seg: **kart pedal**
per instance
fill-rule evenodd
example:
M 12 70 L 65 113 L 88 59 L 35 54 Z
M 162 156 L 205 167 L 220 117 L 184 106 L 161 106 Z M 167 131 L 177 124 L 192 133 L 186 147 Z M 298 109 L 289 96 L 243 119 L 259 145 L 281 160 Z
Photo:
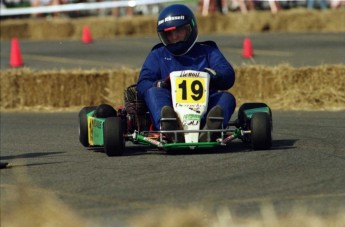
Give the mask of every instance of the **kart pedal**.
M 223 114 L 222 108 L 218 105 L 214 107 L 209 111 L 209 112 L 206 119 L 206 124 L 203 129 L 206 130 L 222 129 L 222 124 L 224 119 Z M 219 138 L 219 133 L 202 132 L 201 134 L 200 132 L 199 141 L 202 142 L 209 142 L 215 140 L 218 136 Z
M 161 111 L 161 130 L 168 130 L 175 131 L 179 129 L 178 121 L 176 112 L 174 111 L 172 107 L 168 106 L 164 106 Z M 184 140 L 184 135 L 181 133 L 176 133 L 172 132 L 173 133 L 165 133 L 165 135 L 169 141 L 176 142 L 183 142 Z

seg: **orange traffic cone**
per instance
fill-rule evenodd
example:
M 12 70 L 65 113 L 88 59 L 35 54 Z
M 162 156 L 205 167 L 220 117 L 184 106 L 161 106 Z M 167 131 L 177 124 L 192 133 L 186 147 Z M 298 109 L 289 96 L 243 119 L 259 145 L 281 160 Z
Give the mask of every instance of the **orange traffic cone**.
M 243 51 L 242 56 L 245 58 L 252 58 L 254 56 L 252 43 L 251 42 L 250 38 L 245 38 L 243 42 Z
M 23 62 L 22 60 L 20 48 L 18 40 L 18 38 L 14 37 L 11 41 L 10 59 L 10 66 L 13 67 L 18 67 L 23 66 Z
M 92 42 L 92 38 L 91 34 L 90 29 L 86 24 L 83 28 L 82 37 L 82 42 L 86 44 L 90 43 Z

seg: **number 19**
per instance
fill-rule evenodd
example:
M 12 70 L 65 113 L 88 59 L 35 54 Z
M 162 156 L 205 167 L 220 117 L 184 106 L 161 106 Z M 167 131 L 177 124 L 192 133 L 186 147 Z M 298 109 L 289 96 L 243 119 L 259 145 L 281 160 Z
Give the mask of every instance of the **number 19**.
M 201 99 L 203 95 L 203 86 L 200 80 L 194 80 L 191 84 L 191 86 L 189 90 L 191 90 L 192 94 L 189 96 L 195 101 L 197 101 Z M 178 88 L 182 89 L 182 100 L 187 100 L 187 81 L 185 80 L 183 80 L 178 86 Z

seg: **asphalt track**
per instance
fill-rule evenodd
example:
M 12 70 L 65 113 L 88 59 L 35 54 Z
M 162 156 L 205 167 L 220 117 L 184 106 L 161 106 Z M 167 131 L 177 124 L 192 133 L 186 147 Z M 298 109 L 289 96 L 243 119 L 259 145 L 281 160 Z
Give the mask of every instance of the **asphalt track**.
M 199 41 L 212 40 L 216 41 L 226 58 L 235 66 L 240 66 L 244 64 L 260 64 L 274 66 L 281 64 L 289 64 L 295 67 L 314 66 L 325 64 L 343 64 L 345 61 L 345 33 L 324 33 L 320 34 L 312 33 L 298 33 L 294 34 L 286 33 L 265 33 L 261 34 L 254 34 L 246 36 L 242 35 L 200 35 Z M 158 37 L 140 37 L 122 38 L 121 37 L 108 40 L 96 40 L 90 44 L 84 44 L 80 41 L 57 40 L 55 41 L 41 41 L 19 40 L 23 61 L 25 66 L 36 69 L 71 69 L 75 68 L 90 69 L 110 68 L 124 66 L 135 68 L 141 67 L 149 51 L 158 41 Z M 1 52 L 1 69 L 9 68 L 10 51 L 11 41 L 6 40 L 0 42 Z M 250 37 L 254 51 L 254 58 L 248 59 L 243 59 L 241 55 L 242 51 L 243 41 L 244 37 Z
M 178 153 L 174 155 L 157 150 L 144 151 L 142 147 L 129 146 L 123 157 L 107 157 L 103 152 L 84 149 L 78 142 L 77 121 L 77 113 L 1 113 L 1 161 L 10 163 L 9 167 L 1 170 L 1 191 L 2 199 L 17 184 L 16 175 L 28 175 L 34 185 L 54 193 L 65 203 L 72 207 L 77 213 L 105 226 L 114 226 L 109 223 L 122 223 L 132 216 L 164 205 L 179 206 L 199 205 L 213 211 L 226 206 L 236 215 L 245 216 L 257 215 L 262 204 L 272 204 L 277 213 L 282 214 L 298 207 L 306 208 L 310 212 L 322 215 L 335 213 L 345 209 L 345 111 L 337 112 L 286 112 L 274 111 L 274 140 L 272 150 L 254 151 L 235 140 L 229 149 L 215 150 L 196 153 Z
M 235 215 L 246 216 L 258 215 L 262 204 L 271 204 L 279 215 L 299 207 L 305 208 L 320 215 L 336 213 L 345 209 L 345 111 L 329 112 L 273 111 L 273 149 L 264 151 L 253 151 L 238 141 L 234 141 L 229 149 L 211 150 L 205 152 L 169 154 L 158 150 L 148 150 L 128 144 L 128 149 L 124 156 L 110 158 L 100 151 L 87 150 L 78 143 L 77 113 L 1 113 L 1 138 L 0 143 L 1 161 L 10 163 L 8 167 L 0 171 L 1 206 L 9 191 L 18 183 L 17 176 L 24 176 L 31 179 L 33 185 L 56 194 L 58 198 L 86 219 L 91 219 L 103 226 L 122 226 L 127 219 L 133 216 L 165 205 L 178 206 L 200 205 L 214 211 L 224 206 L 229 208 Z M 86 66 L 95 59 L 102 59 L 92 66 L 106 67 L 102 60 L 112 63 L 103 53 L 93 50 L 87 53 L 78 48 L 89 48 L 104 43 L 99 41 L 89 45 L 80 45 L 75 42 L 67 42 L 71 45 L 67 50 L 57 49 L 53 50 L 48 48 L 52 42 L 38 42 L 26 41 L 22 48 L 32 48 L 27 55 L 35 58 L 26 58 L 28 63 L 35 68 L 42 69 L 48 67 Z M 280 60 L 288 62 L 297 67 L 300 61 L 292 60 L 300 53 L 309 54 L 319 58 L 304 58 L 304 65 L 318 65 L 322 63 L 341 63 L 342 56 L 340 34 L 324 34 L 309 43 L 317 43 L 326 39 L 330 41 L 322 48 L 335 50 L 320 56 L 317 48 L 309 48 L 303 51 L 292 47 L 293 43 L 279 45 L 284 49 L 270 50 L 262 47 L 255 60 L 269 58 L 267 62 L 271 65 Z M 142 64 L 133 55 L 127 56 L 128 51 L 123 51 L 121 57 L 113 57 L 124 63 Z M 120 39 L 125 50 L 131 49 L 131 53 L 146 52 L 150 46 L 147 42 L 142 49 L 129 42 L 133 49 L 125 46 L 125 39 Z M 74 64 L 64 63 L 60 59 L 71 60 L 76 55 L 84 59 Z M 287 34 L 279 37 L 291 36 L 287 40 L 301 40 L 306 34 L 297 37 Z M 229 48 L 238 48 L 232 45 L 234 38 L 229 37 Z M 116 41 L 104 41 L 105 45 L 111 43 L 115 45 Z M 41 44 L 39 49 L 34 49 L 34 44 Z M 269 37 L 268 33 L 257 37 Z M 118 55 L 112 52 L 108 57 Z M 256 45 L 265 43 L 256 41 Z M 278 42 L 272 38 L 272 43 Z M 302 43 L 296 45 L 302 48 Z M 52 58 L 41 57 L 46 55 Z

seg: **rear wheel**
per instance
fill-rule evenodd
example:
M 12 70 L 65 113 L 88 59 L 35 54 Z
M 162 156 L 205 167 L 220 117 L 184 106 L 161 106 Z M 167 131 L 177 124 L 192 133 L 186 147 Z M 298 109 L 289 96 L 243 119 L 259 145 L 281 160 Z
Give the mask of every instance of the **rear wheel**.
M 88 129 L 87 114 L 92 111 L 96 109 L 96 106 L 89 106 L 81 109 L 79 113 L 79 140 L 81 144 L 85 147 L 87 147 L 89 146 L 88 137 Z
M 110 117 L 105 120 L 103 129 L 104 131 L 103 135 L 104 137 L 104 149 L 105 153 L 109 156 L 120 156 L 123 154 L 125 147 L 125 142 L 123 134 L 123 128 L 122 121 L 120 117 Z
M 271 127 L 270 117 L 268 113 L 264 112 L 258 112 L 253 114 L 251 121 L 250 130 L 251 128 L 251 138 L 252 148 L 255 150 L 263 150 L 268 149 L 270 148 L 272 144 Z
M 94 117 L 99 118 L 117 117 L 117 113 L 115 109 L 111 106 L 107 104 L 102 104 L 96 107 L 94 114 Z

